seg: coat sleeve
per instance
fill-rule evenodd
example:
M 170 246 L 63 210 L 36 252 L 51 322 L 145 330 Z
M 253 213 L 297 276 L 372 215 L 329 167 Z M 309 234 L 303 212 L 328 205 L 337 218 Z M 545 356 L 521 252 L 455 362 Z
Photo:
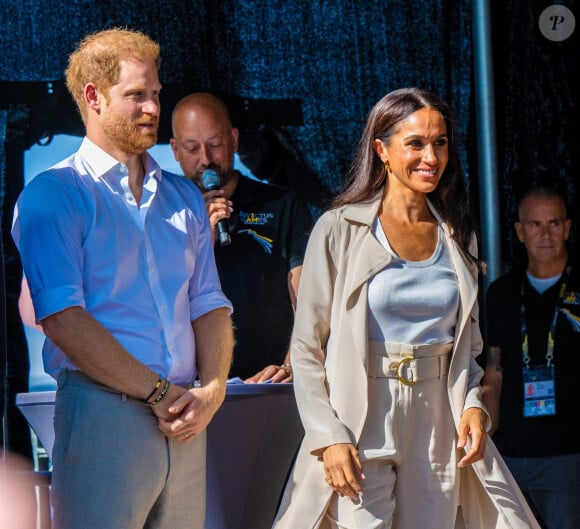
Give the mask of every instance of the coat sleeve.
M 482 352 L 483 343 L 480 328 L 478 304 L 476 302 L 470 316 L 470 320 L 468 324 L 470 327 L 469 331 L 471 335 L 471 356 L 469 360 L 469 377 L 468 381 L 465 408 L 474 407 L 479 407 L 487 411 L 481 400 L 481 380 L 483 376 L 483 370 L 475 358 Z
M 464 409 L 476 407 L 480 408 L 487 413 L 486 430 L 489 430 L 491 426 L 491 420 L 490 415 L 482 400 L 482 393 L 481 382 L 484 372 L 476 359 L 481 353 L 483 348 L 483 341 L 481 333 L 479 317 L 479 306 L 476 300 L 471 312 L 469 324 L 470 328 L 469 331 L 471 335 L 471 356 L 469 360 L 469 376 Z M 477 256 L 477 242 L 474 235 L 470 245 L 470 251 L 472 255 Z M 477 274 L 474 279 L 477 288 Z
M 308 241 L 300 283 L 294 327 L 291 343 L 291 358 L 293 369 L 295 395 L 300 415 L 305 431 L 305 442 L 310 452 L 318 456 L 325 447 L 338 443 L 352 443 L 348 430 L 339 419 L 329 400 L 325 366 L 326 356 L 326 345 L 331 331 L 330 326 L 334 296 L 335 281 L 337 276 L 337 244 L 338 218 L 334 212 L 327 212 L 317 222 Z

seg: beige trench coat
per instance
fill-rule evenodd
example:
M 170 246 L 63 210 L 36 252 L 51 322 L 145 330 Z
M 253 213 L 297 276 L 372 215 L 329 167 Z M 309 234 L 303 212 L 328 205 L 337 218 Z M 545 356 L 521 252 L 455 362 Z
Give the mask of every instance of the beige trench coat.
M 390 257 L 371 232 L 377 215 L 382 193 L 367 202 L 343 207 L 324 213 L 316 224 L 309 241 L 302 273 L 291 349 L 295 392 L 299 410 L 306 432 L 274 523 L 274 529 L 325 529 L 324 515 L 333 491 L 325 483 L 320 452 L 322 448 L 337 443 L 357 443 L 363 428 L 367 411 L 367 291 L 369 279 L 390 262 Z M 483 460 L 459 470 L 461 507 L 466 526 L 470 529 L 540 529 L 514 480 L 490 439 Z M 478 319 L 477 288 L 477 270 L 464 259 L 456 243 L 451 239 L 448 227 L 443 223 L 445 241 L 449 248 L 458 278 L 460 297 L 460 310 L 448 380 L 448 393 L 456 428 L 464 409 L 474 406 L 483 407 L 480 398 L 480 382 L 483 372 L 475 359 L 483 348 Z M 460 519 L 455 529 L 464 526 Z

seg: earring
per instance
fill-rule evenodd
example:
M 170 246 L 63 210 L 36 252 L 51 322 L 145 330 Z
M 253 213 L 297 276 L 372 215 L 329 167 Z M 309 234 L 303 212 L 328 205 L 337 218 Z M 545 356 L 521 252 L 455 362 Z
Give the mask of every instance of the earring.
M 385 161 L 384 164 L 385 170 L 387 174 L 391 172 L 391 169 L 389 161 Z

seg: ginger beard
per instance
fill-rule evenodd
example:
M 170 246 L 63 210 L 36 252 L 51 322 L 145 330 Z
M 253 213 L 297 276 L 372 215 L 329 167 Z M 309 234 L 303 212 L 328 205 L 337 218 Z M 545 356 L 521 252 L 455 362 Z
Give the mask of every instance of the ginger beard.
M 124 152 L 131 154 L 141 154 L 156 144 L 158 131 L 158 116 L 144 116 L 138 119 L 130 120 L 115 112 L 107 109 L 101 116 L 101 123 L 103 131 L 112 143 Z

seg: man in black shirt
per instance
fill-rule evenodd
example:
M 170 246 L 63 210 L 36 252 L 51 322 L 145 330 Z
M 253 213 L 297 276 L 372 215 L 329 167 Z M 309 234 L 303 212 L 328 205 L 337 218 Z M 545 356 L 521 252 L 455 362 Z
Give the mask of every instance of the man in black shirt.
M 493 439 L 541 522 L 548 529 L 580 529 L 580 444 L 576 436 L 580 415 L 578 388 L 580 384 L 580 272 L 569 260 L 566 244 L 571 225 L 563 198 L 552 189 L 536 186 L 523 196 L 519 204 L 519 221 L 514 224 L 518 238 L 525 246 L 528 258 L 527 270 L 512 270 L 491 284 L 487 293 L 487 364 L 483 381 L 484 401 L 491 414 Z
M 305 249 L 312 220 L 308 207 L 296 193 L 248 178 L 233 169 L 234 154 L 237 149 L 239 132 L 232 124 L 225 103 L 209 93 L 194 93 L 179 100 L 172 114 L 173 137 L 171 141 L 172 150 L 186 177 L 192 180 L 202 188 L 215 240 L 216 225 L 224 219 L 228 220 L 231 243 L 223 246 L 217 241 L 214 246 L 216 262 L 223 290 L 234 306 L 233 320 L 235 325 L 236 343 L 230 376 L 236 376 L 251 382 L 262 382 L 271 378 L 274 382 L 290 382 L 292 377 L 288 348 L 293 322 L 296 296 Z M 202 176 L 207 169 L 215 170 L 220 178 L 219 189 L 204 190 Z

